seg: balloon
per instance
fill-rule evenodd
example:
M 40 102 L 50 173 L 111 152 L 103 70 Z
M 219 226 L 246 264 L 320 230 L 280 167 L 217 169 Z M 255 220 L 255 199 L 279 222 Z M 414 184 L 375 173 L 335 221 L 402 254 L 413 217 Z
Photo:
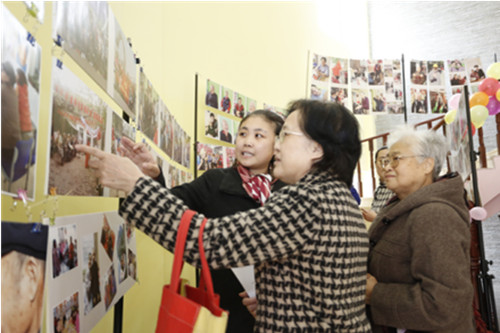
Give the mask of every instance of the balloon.
M 449 100 L 448 105 L 450 110 L 453 109 L 458 109 L 459 103 L 461 96 L 461 94 L 454 94 Z
M 479 87 L 479 91 L 485 93 L 489 96 L 493 96 L 497 91 L 500 87 L 500 83 L 496 79 L 492 78 L 486 78 L 480 83 Z
M 496 93 L 496 98 L 499 102 L 500 100 L 500 89 L 498 89 Z
M 449 125 L 450 124 L 455 120 L 457 111 L 456 109 L 451 109 L 453 110 L 450 110 L 445 114 L 444 119 L 445 123 Z
M 470 109 L 471 115 L 471 121 L 474 125 L 476 128 L 480 128 L 484 123 L 488 116 L 488 109 L 484 106 L 480 105 L 476 105 Z
M 497 80 L 500 80 L 500 62 L 498 62 L 490 65 L 487 70 L 486 74 L 488 78 L 493 78 Z
M 499 113 L 500 113 L 500 101 L 498 101 L 496 97 L 492 96 L 490 96 L 489 99 L 489 104 L 488 102 L 487 107 L 490 116 L 491 115 L 495 115 Z
M 473 123 L 472 125 L 471 123 L 471 128 L 472 136 L 474 136 L 476 132 L 476 128 Z
M 472 219 L 479 221 L 486 219 L 487 215 L 487 211 L 482 207 L 473 207 L 469 212 Z
M 486 93 L 479 91 L 478 91 L 471 96 L 469 103 L 470 107 L 472 107 L 476 105 L 481 105 L 485 106 L 488 105 L 489 101 L 489 97 Z

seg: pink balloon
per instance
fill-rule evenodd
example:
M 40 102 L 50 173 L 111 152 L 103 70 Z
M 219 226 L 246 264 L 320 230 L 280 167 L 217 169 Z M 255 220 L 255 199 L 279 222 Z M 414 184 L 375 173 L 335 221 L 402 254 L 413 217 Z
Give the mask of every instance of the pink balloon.
M 494 96 L 497 91 L 500 87 L 500 82 L 493 78 L 486 78 L 480 83 L 479 87 L 479 91 L 485 92 L 488 96 Z
M 487 105 L 489 115 L 495 115 L 499 113 L 500 113 L 500 101 L 497 100 L 495 96 L 490 96 L 489 98 L 489 102 Z
M 479 221 L 486 219 L 487 215 L 487 211 L 482 207 L 473 207 L 469 212 L 472 219 Z
M 460 94 L 455 94 L 450 98 L 448 103 L 450 111 L 454 109 L 457 110 L 459 105 L 460 97 L 461 99 L 461 94 L 459 93 Z

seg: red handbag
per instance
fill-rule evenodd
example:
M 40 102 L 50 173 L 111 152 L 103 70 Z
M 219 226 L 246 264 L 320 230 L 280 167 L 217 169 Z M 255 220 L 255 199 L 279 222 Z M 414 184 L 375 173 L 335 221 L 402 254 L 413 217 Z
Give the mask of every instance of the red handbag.
M 181 285 L 180 280 L 180 276 L 183 264 L 183 258 L 186 239 L 192 217 L 197 213 L 191 210 L 187 210 L 183 215 L 178 229 L 174 255 L 174 259 L 171 276 L 170 285 L 164 285 L 163 290 L 157 325 L 156 329 L 156 333 L 174 332 L 176 333 L 191 332 L 225 332 L 228 316 L 228 312 L 219 307 L 219 295 L 214 293 L 212 281 L 203 246 L 203 231 L 207 220 L 205 218 L 200 227 L 198 242 L 201 265 L 201 275 L 199 287 L 193 287 L 186 285 Z

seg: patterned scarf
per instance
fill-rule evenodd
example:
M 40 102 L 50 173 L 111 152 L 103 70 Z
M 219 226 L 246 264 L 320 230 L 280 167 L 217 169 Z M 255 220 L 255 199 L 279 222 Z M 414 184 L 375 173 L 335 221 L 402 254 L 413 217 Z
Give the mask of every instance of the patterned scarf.
M 271 194 L 270 187 L 271 176 L 268 174 L 264 174 L 252 175 L 248 169 L 241 165 L 238 165 L 237 168 L 239 174 L 243 182 L 242 185 L 250 197 L 254 199 L 262 205 L 264 204 Z

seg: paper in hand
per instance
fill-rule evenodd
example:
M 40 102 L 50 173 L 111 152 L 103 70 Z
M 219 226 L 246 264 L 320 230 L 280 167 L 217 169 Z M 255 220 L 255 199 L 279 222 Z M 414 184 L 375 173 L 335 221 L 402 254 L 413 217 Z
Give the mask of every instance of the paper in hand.
M 235 274 L 239 281 L 242 285 L 250 298 L 252 298 L 256 297 L 254 267 L 253 265 L 249 265 L 244 267 L 232 268 L 233 273 Z

